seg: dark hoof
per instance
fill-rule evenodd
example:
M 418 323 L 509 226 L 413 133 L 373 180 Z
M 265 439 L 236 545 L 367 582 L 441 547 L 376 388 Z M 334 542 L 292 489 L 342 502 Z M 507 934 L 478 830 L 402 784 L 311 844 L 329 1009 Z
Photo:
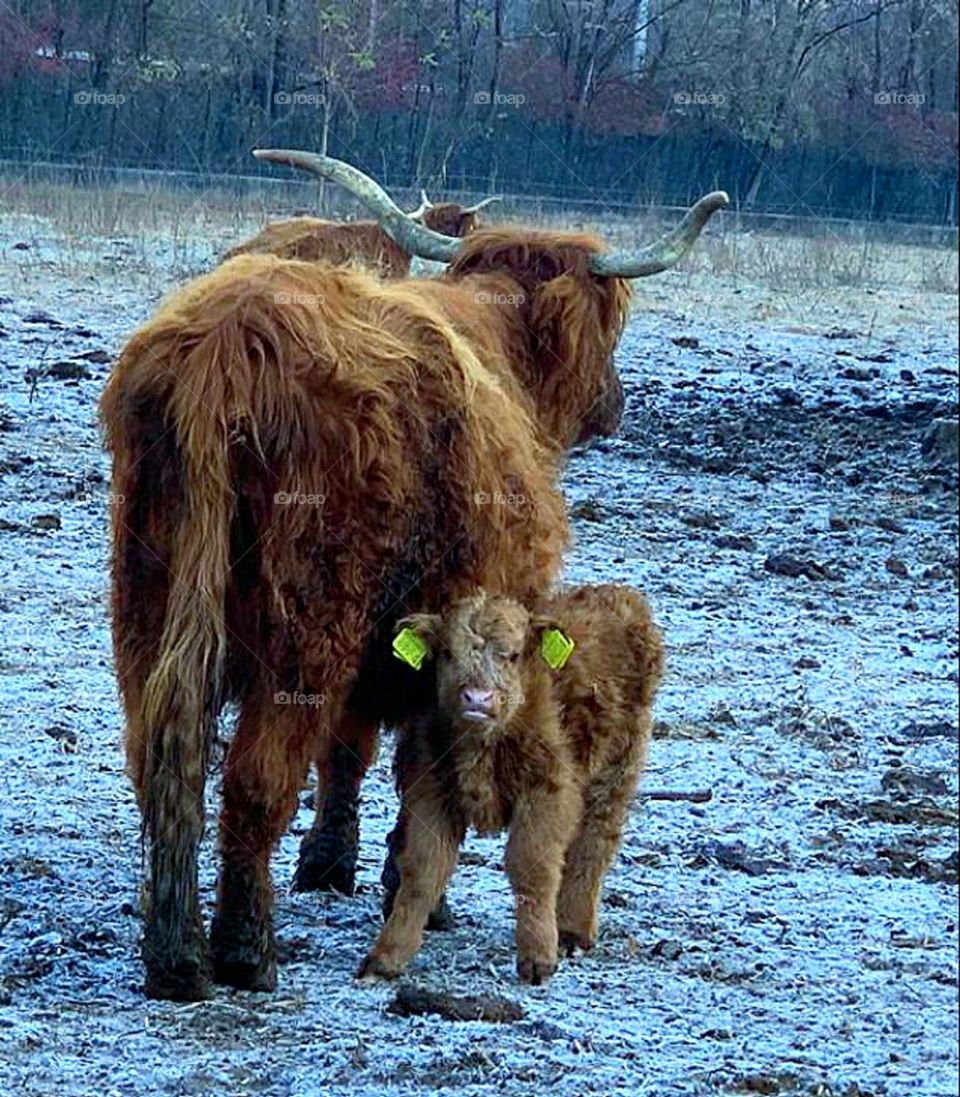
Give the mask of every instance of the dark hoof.
M 201 930 L 187 941 L 179 951 L 177 958 L 171 962 L 164 962 L 164 950 L 151 944 L 151 934 L 148 928 L 141 945 L 141 953 L 146 971 L 144 989 L 147 997 L 153 999 L 180 1001 L 202 1001 L 210 997 L 210 968 L 206 942 Z
M 214 968 L 214 981 L 218 984 L 255 992 L 273 992 L 277 985 L 277 973 L 275 960 L 270 959 L 255 963 L 250 963 L 239 960 L 215 959 Z
M 356 858 L 356 848 L 347 848 L 331 834 L 311 831 L 302 842 L 292 890 L 300 892 L 312 891 L 335 892 L 352 897 L 355 892 Z
M 568 957 L 573 957 L 579 951 L 587 952 L 593 947 L 593 941 L 589 938 L 571 931 L 560 931 L 559 936 L 559 949 L 562 954 Z
M 213 979 L 216 983 L 244 990 L 268 992 L 275 990 L 277 983 L 276 956 L 272 932 L 245 922 L 241 929 L 236 922 L 226 921 L 219 915 L 214 919 L 211 935 L 213 951 Z M 234 932 L 227 932 L 229 926 Z
M 186 1002 L 206 1001 L 211 995 L 211 988 L 208 969 L 194 966 L 182 966 L 173 971 L 162 969 L 156 966 L 148 965 L 144 987 L 145 995 L 152 999 Z
M 456 919 L 448 904 L 446 894 L 444 894 L 428 917 L 425 928 L 432 931 L 444 931 L 452 929 L 456 926 Z
M 535 986 L 546 985 L 556 970 L 557 964 L 553 962 L 541 961 L 523 958 L 519 958 L 517 965 L 518 976 L 521 982 Z
M 396 979 L 402 972 L 392 968 L 376 955 L 371 953 L 362 962 L 356 974 L 358 980 L 371 983 Z

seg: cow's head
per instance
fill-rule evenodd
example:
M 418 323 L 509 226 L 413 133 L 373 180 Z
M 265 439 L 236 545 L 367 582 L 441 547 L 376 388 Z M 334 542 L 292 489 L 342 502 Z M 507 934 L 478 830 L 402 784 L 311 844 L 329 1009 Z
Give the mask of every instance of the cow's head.
M 523 339 L 517 351 L 522 360 L 511 362 L 522 384 L 530 391 L 536 403 L 541 430 L 550 443 L 563 450 L 617 430 L 624 406 L 623 390 L 613 363 L 613 353 L 626 320 L 630 294 L 629 280 L 660 273 L 674 266 L 690 249 L 711 216 L 730 201 L 724 192 L 714 192 L 698 200 L 675 229 L 644 249 L 630 252 L 604 252 L 601 242 L 590 236 L 513 228 L 479 230 L 465 239 L 436 232 L 401 210 L 376 182 L 350 165 L 331 158 L 301 151 L 259 150 L 254 153 L 260 159 L 284 163 L 333 180 L 349 190 L 375 213 L 383 229 L 408 253 L 450 264 L 448 278 L 477 278 L 478 294 L 501 295 L 505 300 L 490 302 L 515 311 Z M 510 284 L 497 289 L 496 275 Z
M 590 268 L 591 260 L 600 254 L 601 244 L 591 236 L 526 229 L 502 228 L 479 231 L 466 240 L 450 266 L 447 277 L 456 280 L 471 279 L 478 288 L 477 297 L 516 311 L 514 328 L 523 340 L 511 363 L 519 380 L 534 398 L 541 427 L 551 443 L 565 450 L 599 436 L 609 436 L 618 430 L 624 406 L 623 388 L 614 363 L 614 351 L 626 321 L 631 293 L 629 282 L 617 276 L 597 277 Z
M 481 227 L 483 223 L 479 215 L 481 210 L 492 204 L 502 200 L 497 196 L 490 196 L 471 206 L 462 206 L 456 203 L 432 203 L 425 191 L 421 191 L 421 206 L 410 214 L 411 219 L 420 223 L 433 232 L 452 237 L 462 238 Z

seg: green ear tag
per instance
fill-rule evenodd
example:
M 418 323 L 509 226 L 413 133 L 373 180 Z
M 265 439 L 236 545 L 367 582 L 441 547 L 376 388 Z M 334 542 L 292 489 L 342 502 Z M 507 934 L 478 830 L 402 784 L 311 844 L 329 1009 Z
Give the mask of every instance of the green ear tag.
M 416 632 L 409 628 L 404 628 L 395 636 L 392 646 L 393 653 L 396 657 L 416 670 L 420 670 L 424 660 L 429 650 L 426 644 Z
M 544 632 L 541 639 L 541 656 L 543 660 L 551 669 L 556 670 L 562 669 L 569 659 L 576 646 L 573 640 L 560 630 L 556 629 L 549 629 Z

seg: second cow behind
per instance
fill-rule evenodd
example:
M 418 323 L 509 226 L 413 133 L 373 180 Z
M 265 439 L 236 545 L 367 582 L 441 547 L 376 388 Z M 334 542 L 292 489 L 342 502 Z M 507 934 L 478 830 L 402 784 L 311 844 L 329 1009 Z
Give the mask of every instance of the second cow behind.
M 601 883 L 614 857 L 647 753 L 652 705 L 662 672 L 663 644 L 644 597 L 626 586 L 576 587 L 551 598 L 534 615 L 514 600 L 482 591 L 456 602 L 442 615 L 417 615 L 406 622 L 414 637 L 435 659 L 419 673 L 436 673 L 437 706 L 401 738 L 396 761 L 404 839 L 398 861 L 400 884 L 388 920 L 359 973 L 362 977 L 393 977 L 402 972 L 421 946 L 424 924 L 454 870 L 460 846 L 468 827 L 486 834 L 509 830 L 505 864 L 516 899 L 517 967 L 523 982 L 545 983 L 556 969 L 558 952 L 591 947 L 596 937 Z

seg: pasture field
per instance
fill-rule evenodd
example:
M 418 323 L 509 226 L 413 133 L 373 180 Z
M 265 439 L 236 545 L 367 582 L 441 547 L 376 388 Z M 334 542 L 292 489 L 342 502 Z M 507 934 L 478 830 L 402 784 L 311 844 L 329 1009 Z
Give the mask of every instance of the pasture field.
M 170 192 L 146 197 L 51 187 L 11 189 L 0 214 L 0 1089 L 30 1097 L 162 1094 L 218 1097 L 457 1093 L 686 1095 L 756 1093 L 843 1097 L 946 1097 L 957 1092 L 958 787 L 957 472 L 949 451 L 923 452 L 931 422 L 957 416 L 956 251 L 820 233 L 777 238 L 712 226 L 684 270 L 643 282 L 617 357 L 629 400 L 622 434 L 572 457 L 564 482 L 577 537 L 567 567 L 572 581 L 631 581 L 647 590 L 667 641 L 668 664 L 645 789 L 712 790 L 709 803 L 638 801 L 605 892 L 600 939 L 593 953 L 564 962 L 549 988 L 523 989 L 515 981 L 511 907 L 499 840 L 469 839 L 450 893 L 457 927 L 430 935 L 406 982 L 448 992 L 500 994 L 521 1006 L 523 1018 L 496 1025 L 391 1013 L 396 988 L 356 985 L 352 973 L 379 928 L 379 868 L 395 810 L 387 737 L 364 790 L 360 888 L 355 899 L 290 892 L 298 842 L 310 824 L 310 790 L 275 860 L 282 969 L 274 996 L 226 992 L 193 1006 L 145 1001 L 138 958 L 141 851 L 137 813 L 123 767 L 107 615 L 108 464 L 97 433 L 96 404 L 117 348 L 162 296 L 260 223 L 257 210 Z M 217 780 L 211 781 L 203 898 L 211 911 Z M 647 230 L 621 221 L 607 229 L 621 241 Z

